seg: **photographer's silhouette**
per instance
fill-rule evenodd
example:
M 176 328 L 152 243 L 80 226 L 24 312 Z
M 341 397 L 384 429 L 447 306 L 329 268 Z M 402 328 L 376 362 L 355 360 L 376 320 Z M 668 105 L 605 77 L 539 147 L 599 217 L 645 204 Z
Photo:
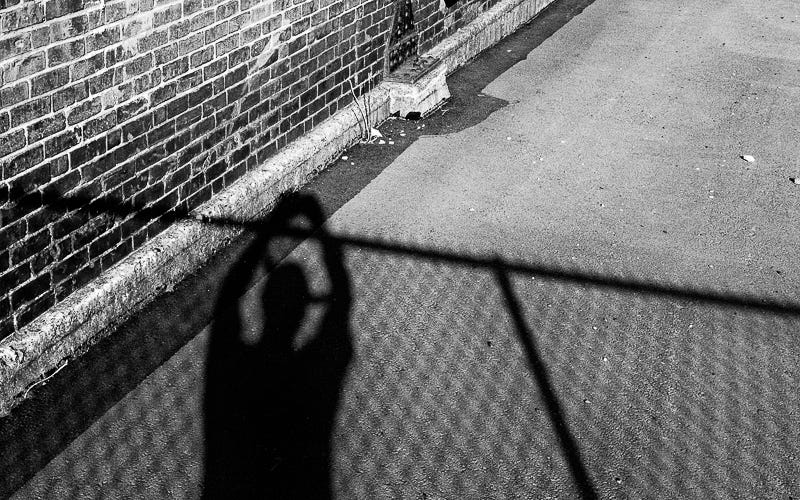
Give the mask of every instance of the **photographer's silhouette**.
M 330 498 L 331 437 L 341 388 L 352 353 L 349 329 L 351 290 L 339 246 L 325 237 L 321 207 L 312 197 L 294 196 L 280 202 L 232 269 L 221 291 L 210 339 L 205 402 L 206 462 L 204 498 Z M 270 247 L 276 238 L 291 231 L 302 217 L 309 221 L 322 243 L 322 259 L 328 278 L 329 294 L 312 296 L 304 268 L 295 262 L 277 263 Z M 243 338 L 243 321 L 238 308 L 240 298 L 250 287 L 257 270 L 263 266 L 268 272 L 261 300 L 264 321 L 263 332 L 257 340 L 248 342 Z M 317 301 L 326 305 L 323 318 L 314 336 L 299 348 L 295 347 L 295 337 L 303 323 L 309 305 Z

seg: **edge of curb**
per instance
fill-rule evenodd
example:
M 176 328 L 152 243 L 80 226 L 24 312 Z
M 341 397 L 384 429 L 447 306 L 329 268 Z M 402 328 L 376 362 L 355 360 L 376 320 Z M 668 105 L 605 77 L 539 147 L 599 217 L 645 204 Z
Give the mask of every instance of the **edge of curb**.
M 108 334 L 165 290 L 181 281 L 242 232 L 242 228 L 214 225 L 192 220 L 182 220 L 175 223 L 110 269 L 45 312 L 24 328 L 0 341 L 0 417 L 7 415 L 27 394 L 29 390 Z M 267 213 L 281 194 L 299 188 L 314 174 L 330 164 L 361 136 L 355 104 L 351 103 L 315 129 L 289 144 L 266 162 L 248 173 L 194 211 L 195 215 L 244 221 L 255 219 Z M 428 54 L 440 58 L 449 74 L 532 19 L 555 0 L 502 0 L 433 48 Z M 372 102 L 372 123 L 381 123 L 391 114 L 389 90 L 382 83 L 367 95 Z

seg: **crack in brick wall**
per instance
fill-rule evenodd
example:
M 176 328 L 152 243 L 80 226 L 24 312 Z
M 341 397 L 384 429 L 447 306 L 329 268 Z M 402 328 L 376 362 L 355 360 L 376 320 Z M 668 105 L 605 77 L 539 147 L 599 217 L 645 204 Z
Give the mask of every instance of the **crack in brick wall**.
M 118 201 L 141 207 L 194 209 L 290 142 L 313 128 L 351 101 L 350 83 L 360 95 L 382 80 L 384 43 L 391 24 L 391 0 L 27 0 L 0 0 L 0 338 L 9 335 L 116 263 L 164 229 L 168 221 L 116 216 L 91 205 L 63 213 L 37 204 L 43 193 Z M 422 50 L 427 50 L 498 1 L 463 1 L 446 10 L 439 0 L 414 0 Z

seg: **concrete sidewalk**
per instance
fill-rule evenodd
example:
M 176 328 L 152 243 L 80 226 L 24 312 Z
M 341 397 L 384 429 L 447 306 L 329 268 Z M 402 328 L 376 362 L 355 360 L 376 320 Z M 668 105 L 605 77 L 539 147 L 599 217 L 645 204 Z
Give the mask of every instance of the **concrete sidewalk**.
M 226 431 L 250 424 L 264 402 L 287 401 L 315 414 L 330 444 L 311 450 L 307 477 L 292 468 L 287 475 L 299 492 L 305 479 L 335 498 L 785 498 L 800 496 L 800 342 L 799 187 L 787 179 L 800 176 L 800 9 L 794 1 L 559 1 L 539 19 L 450 78 L 453 102 L 427 121 L 390 121 L 381 129 L 395 144 L 360 146 L 306 190 L 331 209 L 325 231 L 343 238 L 303 241 L 284 259 L 284 268 L 300 269 L 304 278 L 284 278 L 281 298 L 271 298 L 272 285 L 240 252 L 174 295 L 161 315 L 142 316 L 91 362 L 97 376 L 55 380 L 47 416 L 23 408 L 17 429 L 33 433 L 3 461 L 21 463 L 15 498 L 196 498 L 210 467 L 225 457 L 206 444 L 213 415 L 222 415 Z M 265 317 L 294 306 L 303 311 L 294 342 L 297 364 L 266 377 L 257 348 L 214 370 L 220 340 L 233 335 L 245 346 L 264 346 Z M 285 433 L 309 445 L 271 414 L 245 447 L 267 448 Z M 343 369 L 314 349 L 333 329 L 339 336 L 329 353 L 347 353 Z M 227 389 L 222 400 L 208 396 L 221 376 Z M 493 71 L 511 58 L 520 62 L 495 78 Z M 319 409 L 306 401 L 325 385 Z M 332 260 L 343 266 L 345 279 L 331 272 Z M 155 351 L 174 353 L 165 362 L 150 355 Z M 137 358 L 136 370 L 114 359 Z M 234 488 L 265 486 L 252 478 Z M 332 329 L 331 310 L 345 317 Z M 284 464 L 269 465 L 264 482 Z

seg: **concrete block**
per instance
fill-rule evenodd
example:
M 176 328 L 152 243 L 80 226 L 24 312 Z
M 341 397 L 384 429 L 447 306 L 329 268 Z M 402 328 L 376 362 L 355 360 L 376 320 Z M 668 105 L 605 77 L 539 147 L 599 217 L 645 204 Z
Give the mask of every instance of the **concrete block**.
M 390 110 L 392 114 L 397 113 L 402 117 L 406 117 L 411 113 L 417 113 L 421 116 L 425 116 L 451 96 L 446 82 L 447 66 L 440 63 L 415 82 L 386 81 L 382 84 L 389 91 L 390 101 Z

